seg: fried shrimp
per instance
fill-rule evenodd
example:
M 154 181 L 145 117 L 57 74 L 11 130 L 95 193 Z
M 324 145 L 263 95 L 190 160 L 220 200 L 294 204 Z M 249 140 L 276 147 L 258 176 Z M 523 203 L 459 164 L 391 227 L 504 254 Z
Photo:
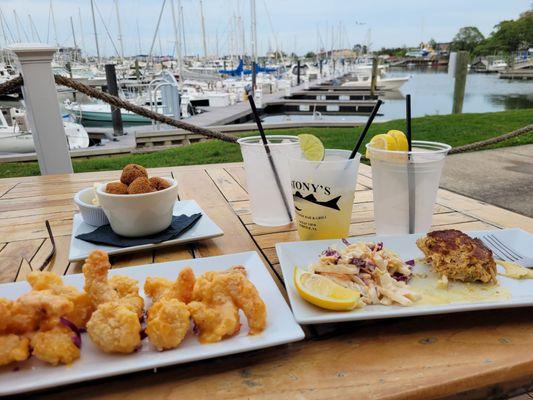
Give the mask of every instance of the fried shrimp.
M 154 303 L 161 299 L 177 299 L 187 304 L 192 300 L 192 295 L 195 282 L 195 278 L 194 273 L 190 267 L 185 267 L 179 274 L 175 282 L 173 282 L 165 278 L 153 277 L 148 277 L 145 282 L 144 287 L 145 293 L 151 298 Z
M 74 343 L 75 333 L 69 328 L 64 326 L 58 325 L 49 330 L 37 332 L 31 339 L 32 355 L 44 362 L 54 365 L 63 364 L 70 364 L 80 357 L 80 348 Z
M 149 310 L 147 316 L 147 323 L 146 332 L 151 343 L 160 351 L 178 347 L 185 337 L 190 326 L 190 313 L 185 303 L 175 299 L 162 299 L 153 304 Z
M 178 346 L 184 338 L 190 325 L 190 313 L 187 307 L 186 303 L 192 299 L 192 293 L 195 281 L 194 273 L 190 267 L 186 267 L 179 274 L 175 282 L 162 278 L 147 278 L 144 287 L 145 293 L 152 298 L 153 304 L 148 311 L 146 332 L 150 341 L 158 350 L 162 350 L 174 348 Z
M 30 356 L 30 341 L 28 338 L 19 336 L 14 334 L 7 334 L 3 335 L 0 335 L 0 366 L 7 365 L 13 362 L 22 361 L 27 360 Z
M 242 309 L 247 319 L 251 334 L 256 334 L 262 332 L 266 325 L 266 307 L 255 287 L 247 278 L 243 267 L 235 267 L 227 271 L 215 272 L 206 272 L 196 280 L 193 292 L 193 301 L 188 304 L 191 315 L 200 332 L 200 342 L 216 342 L 227 336 L 233 335 L 239 331 L 240 327 L 238 310 Z
M 93 314 L 87 325 L 87 331 L 92 341 L 103 351 L 109 353 L 130 353 L 136 350 L 141 344 L 141 338 L 140 334 L 141 328 L 138 315 L 128 307 L 118 302 L 109 302 L 100 305 Z
M 109 302 L 119 300 L 119 295 L 109 283 L 107 277 L 108 271 L 111 267 L 107 253 L 101 250 L 97 250 L 92 252 L 86 260 L 82 268 L 85 279 L 85 290 L 88 294 L 94 307 Z
M 83 291 L 78 291 L 75 287 L 64 284 L 60 276 L 52 272 L 46 271 L 34 271 L 29 274 L 28 275 L 27 279 L 33 290 L 50 290 L 53 294 L 64 297 L 72 302 L 74 307 L 72 311 L 64 315 L 64 317 L 73 323 L 79 328 L 85 328 L 87 322 L 91 316 L 94 308 L 88 294 Z
M 132 278 L 125 276 L 120 275 L 116 275 L 111 277 L 108 281 L 112 288 L 118 293 L 121 303 L 129 307 L 136 312 L 139 318 L 143 315 L 144 311 L 144 300 L 139 294 L 138 281 Z

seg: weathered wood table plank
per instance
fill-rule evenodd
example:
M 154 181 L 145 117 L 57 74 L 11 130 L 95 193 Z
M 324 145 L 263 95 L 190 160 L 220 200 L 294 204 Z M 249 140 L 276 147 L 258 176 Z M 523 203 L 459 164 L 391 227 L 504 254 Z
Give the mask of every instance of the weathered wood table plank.
M 41 399 L 122 399 L 155 398 L 159 399 L 190 398 L 198 399 L 273 398 L 424 399 L 451 398 L 460 393 L 462 398 L 501 398 L 533 388 L 533 308 L 514 309 L 311 327 L 306 341 L 264 350 L 172 367 L 75 385 L 34 395 Z M 112 257 L 115 268 L 148 263 L 181 260 L 253 250 L 258 252 L 283 292 L 283 283 L 274 244 L 281 241 L 299 240 L 294 224 L 272 228 L 257 226 L 252 222 L 244 172 L 241 163 L 152 169 L 151 175 L 172 176 L 179 182 L 179 199 L 194 199 L 224 231 L 224 236 L 196 243 Z M 0 181 L 0 283 L 21 280 L 34 268 L 42 265 L 52 247 L 44 223 L 50 220 L 58 251 L 49 269 L 61 274 L 81 272 L 81 264 L 67 261 L 74 204 L 72 198 L 77 191 L 94 183 L 118 178 L 119 171 L 41 177 L 11 178 Z M 452 227 L 465 230 L 519 227 L 529 231 L 533 230 L 533 219 L 440 189 L 434 211 L 433 229 Z M 371 170 L 362 164 L 351 220 L 351 235 L 374 234 Z

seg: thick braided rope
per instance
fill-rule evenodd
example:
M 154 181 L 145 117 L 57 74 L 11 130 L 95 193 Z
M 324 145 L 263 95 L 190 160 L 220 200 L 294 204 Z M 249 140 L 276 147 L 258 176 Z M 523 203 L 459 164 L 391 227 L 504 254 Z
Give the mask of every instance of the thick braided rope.
M 233 136 L 209 129 L 193 125 L 152 111 L 146 108 L 132 104 L 108 93 L 95 89 L 69 78 L 59 75 L 54 75 L 55 81 L 57 85 L 65 86 L 78 91 L 87 95 L 101 100 L 118 108 L 124 109 L 153 120 L 185 130 L 194 133 L 228 142 L 235 143 L 237 139 Z
M 478 150 L 486 146 L 504 141 L 527 133 L 533 131 L 533 125 L 528 125 L 508 133 L 495 137 L 490 138 L 485 140 L 457 147 L 452 148 L 448 154 L 453 154 L 460 153 L 468 151 Z
M 0 85 L 0 95 L 9 94 L 14 93 L 16 89 L 23 85 L 23 79 L 21 75 L 17 77 L 12 79 L 1 84 Z
M 107 103 L 133 112 L 151 119 L 195 133 L 229 142 L 237 142 L 235 137 L 205 128 L 200 127 L 159 114 L 139 106 L 134 105 L 119 98 L 80 83 L 72 79 L 57 75 L 54 75 L 56 83 L 60 85 L 66 86 L 95 98 L 102 100 Z M 486 146 L 504 141 L 533 131 L 533 125 L 528 125 L 508 133 L 481 141 L 457 147 L 451 149 L 450 154 L 454 154 L 469 151 L 478 150 Z M 23 84 L 23 79 L 21 75 L 15 78 L 0 84 L 0 95 L 12 93 Z

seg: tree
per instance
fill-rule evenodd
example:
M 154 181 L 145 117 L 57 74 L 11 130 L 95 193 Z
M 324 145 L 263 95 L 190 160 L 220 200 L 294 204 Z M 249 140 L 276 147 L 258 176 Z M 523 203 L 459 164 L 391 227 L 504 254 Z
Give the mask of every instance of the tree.
M 488 55 L 498 53 L 508 53 L 523 49 L 527 49 L 533 45 L 533 10 L 523 12 L 517 20 L 505 20 L 496 25 L 494 30 L 489 37 L 477 46 L 474 51 L 476 55 Z
M 436 50 L 437 44 L 436 40 L 433 38 L 431 38 L 428 43 L 429 46 L 434 50 Z
M 477 27 L 470 26 L 468 27 L 462 27 L 456 35 L 452 41 L 451 45 L 451 49 L 456 51 L 461 50 L 465 50 L 471 52 L 484 40 L 484 37 Z
M 305 58 L 310 59 L 314 59 L 316 58 L 316 54 L 314 52 L 310 51 L 306 53 Z

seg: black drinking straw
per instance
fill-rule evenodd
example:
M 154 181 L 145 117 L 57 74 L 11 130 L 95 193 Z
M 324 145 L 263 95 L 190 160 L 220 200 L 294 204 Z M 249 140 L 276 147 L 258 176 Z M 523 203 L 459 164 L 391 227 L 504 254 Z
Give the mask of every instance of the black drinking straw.
M 360 135 L 352 152 L 349 157 L 349 159 L 353 159 L 356 155 L 358 151 L 361 146 L 364 139 L 382 103 L 383 103 L 382 100 L 378 99 L 369 117 L 363 130 Z
M 255 121 L 257 125 L 269 162 L 272 170 L 274 174 L 275 180 L 282 198 L 286 211 L 290 221 L 292 221 L 292 217 L 290 208 L 286 198 L 284 190 L 271 154 L 267 139 L 264 130 L 262 126 L 261 120 L 254 101 L 251 89 L 248 85 L 245 89 L 247 94 L 248 100 L 254 116 Z
M 408 192 L 409 214 L 409 233 L 411 234 L 415 233 L 415 214 L 416 210 L 415 205 L 416 198 L 415 197 L 415 192 L 414 165 L 412 162 L 412 155 L 408 154 L 407 166 L 408 178 Z M 410 152 L 412 149 L 412 140 L 411 117 L 411 95 L 407 93 L 406 98 L 406 133 L 408 144 L 408 151 Z

